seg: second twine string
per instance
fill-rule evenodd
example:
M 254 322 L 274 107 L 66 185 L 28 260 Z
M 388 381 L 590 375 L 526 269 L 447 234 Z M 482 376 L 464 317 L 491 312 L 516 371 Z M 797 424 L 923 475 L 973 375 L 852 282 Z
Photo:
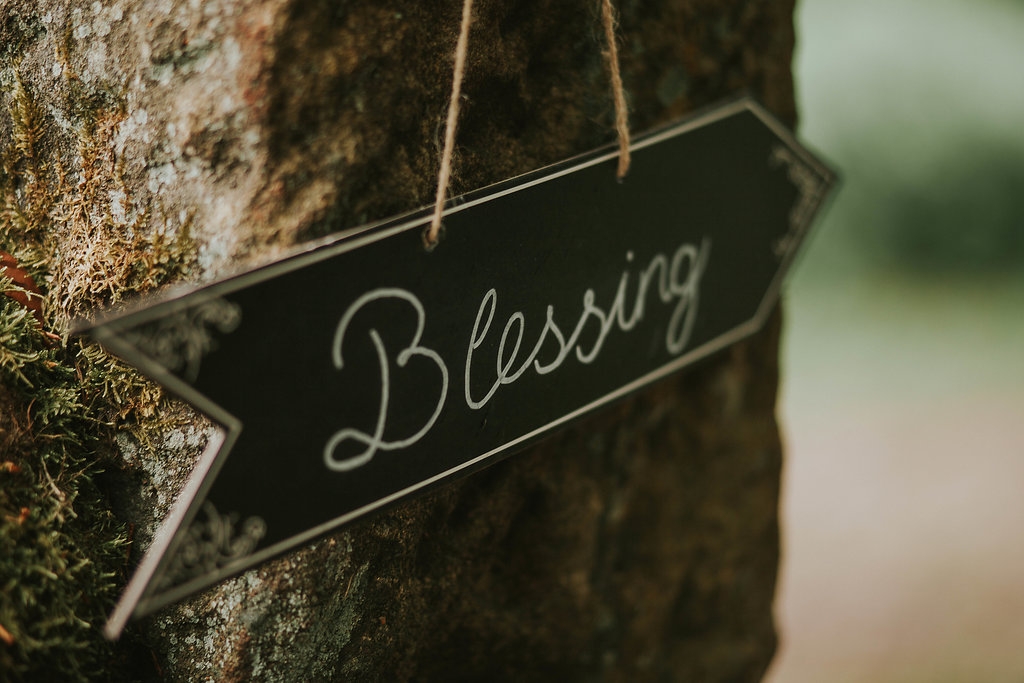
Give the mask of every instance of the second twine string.
M 434 211 L 430 225 L 424 236 L 425 245 L 429 250 L 436 246 L 441 226 L 441 219 L 451 172 L 451 163 L 460 105 L 462 81 L 464 77 L 469 34 L 472 17 L 472 0 L 464 0 L 459 36 L 456 47 L 453 74 L 453 82 L 446 123 L 444 144 L 439 172 Z M 628 173 L 630 162 L 628 112 L 619 63 L 616 31 L 617 19 L 611 0 L 601 0 L 601 12 L 606 44 L 605 56 L 611 81 L 615 108 L 615 125 L 619 146 L 617 177 L 621 180 Z

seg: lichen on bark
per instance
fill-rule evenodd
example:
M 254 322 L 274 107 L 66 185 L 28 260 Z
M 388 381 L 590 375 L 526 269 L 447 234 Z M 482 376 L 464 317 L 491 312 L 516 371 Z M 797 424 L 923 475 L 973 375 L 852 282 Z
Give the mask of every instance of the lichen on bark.
M 26 650 L 44 618 L 2 595 L 0 618 L 16 645 L 0 642 L 0 666 L 10 671 L 99 678 L 380 680 L 569 678 L 575 680 L 757 680 L 775 648 L 770 609 L 778 550 L 776 511 L 780 450 L 773 416 L 778 320 L 749 342 L 490 469 L 240 576 L 134 627 L 116 648 L 103 644 L 95 627 L 210 436 L 210 425 L 102 352 L 66 334 L 70 319 L 179 281 L 203 282 L 263 261 L 300 241 L 419 207 L 432 198 L 461 2 L 307 0 L 11 1 L 0 7 L 0 249 L 14 254 L 46 294 L 45 336 L 15 301 L 0 296 L 0 350 L 11 355 L 0 372 L 1 429 L 17 473 L 0 471 L 0 534 L 22 552 L 28 528 L 66 535 L 88 565 L 50 577 L 0 559 L 0 571 L 23 590 L 64 590 L 46 603 L 62 609 L 73 637 Z M 614 136 L 597 1 L 477 0 L 454 164 L 453 194 L 487 185 L 609 142 Z M 747 88 L 785 120 L 792 121 L 792 3 L 749 0 L 621 1 L 621 58 L 634 129 L 644 129 Z M 70 510 L 63 523 L 44 510 Z M 19 523 L 23 494 L 32 513 Z M 123 542 L 134 523 L 129 562 Z

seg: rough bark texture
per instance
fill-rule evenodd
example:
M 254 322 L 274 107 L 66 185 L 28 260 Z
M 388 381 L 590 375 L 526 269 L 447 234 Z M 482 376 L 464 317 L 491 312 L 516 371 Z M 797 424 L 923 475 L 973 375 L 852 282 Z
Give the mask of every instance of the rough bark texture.
M 415 500 L 226 583 L 138 625 L 113 651 L 107 665 L 86 675 L 180 680 L 759 680 L 775 649 L 771 609 L 778 554 L 777 516 L 780 446 L 774 418 L 778 316 L 763 333 L 681 376 L 671 379 L 477 475 Z M 18 97 L 29 96 L 42 121 L 34 154 L 70 178 L 60 202 L 72 201 L 90 162 L 82 141 L 96 146 L 111 175 L 89 201 L 93 214 L 109 216 L 105 230 L 174 237 L 190 251 L 165 279 L 203 281 L 267 259 L 295 242 L 424 205 L 432 199 L 461 3 L 349 0 L 104 0 L 10 0 L 0 8 L 1 147 L 16 145 L 21 133 Z M 458 194 L 554 162 L 612 140 L 612 102 L 603 61 L 598 5 L 594 0 L 477 0 L 451 188 Z M 792 3 L 751 0 L 621 0 L 622 65 L 636 131 L 748 88 L 785 121 L 795 118 L 790 73 Z M 116 463 L 104 482 L 117 517 L 134 524 L 137 558 L 210 433 L 204 420 L 166 402 L 157 409 L 163 426 L 117 433 Z M 48 324 L 60 334 L 69 316 L 149 285 L 117 281 L 106 291 L 76 287 L 75 251 L 107 233 L 80 234 L 60 206 L 38 212 L 46 235 Z M 15 203 L 25 204 L 35 176 L 12 178 L 28 161 L 8 168 Z

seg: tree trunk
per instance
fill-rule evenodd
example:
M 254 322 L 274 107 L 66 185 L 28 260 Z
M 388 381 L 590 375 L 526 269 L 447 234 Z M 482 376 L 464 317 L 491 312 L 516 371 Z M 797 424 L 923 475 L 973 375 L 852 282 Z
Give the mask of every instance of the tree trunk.
M 4 300 L 1 319 L 15 330 L 2 344 L 44 354 L 35 360 L 0 362 L 0 459 L 18 470 L 0 481 L 0 539 L 11 552 L 41 553 L 24 529 L 56 534 L 67 557 L 88 559 L 97 569 L 61 570 L 54 549 L 52 579 L 23 569 L 43 559 L 0 560 L 0 584 L 13 579 L 40 604 L 30 608 L 10 591 L 1 598 L 0 668 L 17 681 L 67 676 L 183 680 L 760 680 L 775 650 L 771 610 L 778 558 L 777 509 L 781 452 L 774 414 L 779 316 L 758 335 L 493 467 L 336 533 L 133 625 L 117 645 L 102 643 L 97 628 L 210 435 L 209 423 L 77 340 L 47 341 L 17 301 Z M 297 242 L 422 206 L 433 200 L 461 3 L 349 0 L 104 0 L 9 0 L 0 10 L 0 151 L 0 244 L 33 276 L 45 296 L 44 330 L 64 336 L 72 319 L 177 281 L 203 282 L 269 259 Z M 452 194 L 476 189 L 614 140 L 614 114 L 598 0 L 476 0 L 454 161 Z M 746 0 L 620 0 L 620 54 L 633 131 L 642 131 L 746 88 L 789 124 L 795 118 L 790 70 L 793 3 Z M 78 393 L 46 418 L 59 390 Z M 46 624 L 57 611 L 68 625 Z

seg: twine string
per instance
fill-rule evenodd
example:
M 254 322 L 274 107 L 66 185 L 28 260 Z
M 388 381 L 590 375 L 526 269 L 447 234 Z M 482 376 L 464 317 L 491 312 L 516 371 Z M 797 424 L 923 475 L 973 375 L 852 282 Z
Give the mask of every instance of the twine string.
M 445 138 L 438 178 L 434 211 L 429 228 L 424 236 L 424 244 L 428 250 L 436 246 L 441 226 L 441 218 L 448 184 L 451 172 L 451 163 L 460 104 L 461 87 L 465 69 L 465 64 L 471 20 L 472 0 L 464 0 L 460 31 L 456 47 L 453 76 L 453 82 L 445 131 Z
M 617 178 L 621 181 L 628 172 L 631 161 L 630 157 L 628 111 L 620 69 L 617 42 L 617 20 L 611 0 L 602 0 L 602 20 L 607 46 L 605 55 L 608 66 L 613 93 L 615 110 L 615 125 L 619 146 L 619 155 L 617 173 Z
M 462 81 L 465 73 L 465 65 L 472 14 L 472 0 L 464 0 L 459 34 L 455 54 L 452 87 L 445 130 L 445 139 L 438 176 L 434 210 L 430 224 L 423 237 L 425 247 L 430 251 L 437 245 L 441 227 L 441 220 L 451 173 L 455 136 L 459 113 Z M 617 178 L 621 181 L 628 172 L 631 160 L 630 153 L 628 110 L 620 69 L 616 34 L 617 20 L 611 0 L 602 0 L 602 20 L 607 47 L 604 53 L 609 71 L 615 107 L 615 125 L 619 146 Z

